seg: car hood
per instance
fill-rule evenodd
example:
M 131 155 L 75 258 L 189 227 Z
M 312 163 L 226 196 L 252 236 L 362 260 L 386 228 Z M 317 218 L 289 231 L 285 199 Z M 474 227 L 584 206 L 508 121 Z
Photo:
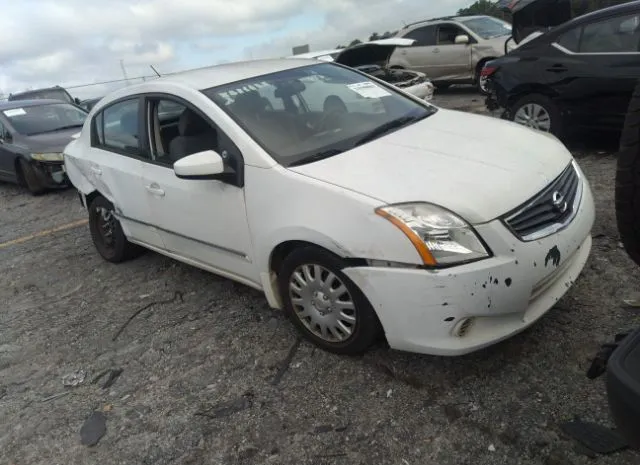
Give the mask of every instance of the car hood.
M 24 136 L 20 139 L 21 144 L 33 152 L 54 152 L 58 153 L 63 151 L 67 144 L 73 140 L 73 136 L 81 130 L 81 127 L 68 129 L 44 134 L 37 134 L 28 136 Z
M 387 39 L 382 39 L 357 45 L 344 50 L 335 58 L 335 62 L 351 67 L 356 67 L 364 65 L 379 64 L 386 67 L 391 56 L 397 47 L 406 47 L 412 45 L 416 41 L 412 39 L 396 38 L 391 38 Z
M 430 202 L 452 210 L 474 225 L 488 222 L 514 209 L 539 192 L 563 171 L 572 159 L 571 154 L 555 137 L 510 122 L 462 112 L 441 109 L 436 113 L 424 120 L 332 158 L 291 168 L 294 172 L 366 195 L 387 204 L 417 201 Z

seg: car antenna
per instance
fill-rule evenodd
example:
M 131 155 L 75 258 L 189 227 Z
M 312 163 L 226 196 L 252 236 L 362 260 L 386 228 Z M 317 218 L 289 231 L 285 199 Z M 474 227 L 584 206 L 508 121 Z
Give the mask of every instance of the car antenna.
M 157 71 L 153 65 L 150 65 L 151 69 L 155 72 L 158 77 L 161 77 L 160 73 Z

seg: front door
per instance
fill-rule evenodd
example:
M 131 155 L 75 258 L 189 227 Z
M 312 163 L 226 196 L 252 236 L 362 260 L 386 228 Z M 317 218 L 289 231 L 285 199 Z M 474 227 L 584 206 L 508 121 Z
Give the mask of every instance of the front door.
M 242 160 L 240 152 L 230 139 L 195 107 L 187 106 L 186 102 L 168 97 L 148 97 L 146 101 L 146 114 L 150 131 L 149 138 L 153 160 L 144 164 L 143 177 L 147 200 L 154 223 L 158 228 L 167 250 L 172 253 L 225 275 L 259 284 L 259 278 L 255 273 L 252 263 L 252 245 L 246 212 L 244 190 L 234 175 L 241 168 Z M 172 167 L 173 163 L 181 158 L 207 149 L 214 150 L 225 159 L 229 173 L 228 178 L 217 180 L 198 180 L 177 178 Z M 172 111 L 163 111 L 170 107 Z
M 458 26 L 454 24 L 445 23 L 437 26 L 436 39 L 436 46 L 432 51 L 432 55 L 431 66 L 437 69 L 438 78 L 445 81 L 465 80 L 474 78 L 474 73 L 471 62 L 472 50 L 471 44 L 474 40 L 469 34 Z M 465 44 L 455 44 L 455 38 L 461 35 L 467 35 L 469 38 L 469 43 Z
M 0 178 L 7 180 L 14 180 L 16 175 L 15 168 L 15 159 L 14 150 L 12 144 L 12 138 L 2 121 L 0 119 Z
M 97 189 L 114 204 L 114 208 L 126 235 L 129 239 L 163 249 L 162 239 L 151 223 L 151 218 L 142 176 L 144 165 L 142 161 L 150 155 L 140 142 L 141 112 L 140 114 L 141 98 L 133 97 L 113 103 L 101 111 L 93 120 L 94 132 L 90 156 L 78 161 L 86 166 L 79 167 Z

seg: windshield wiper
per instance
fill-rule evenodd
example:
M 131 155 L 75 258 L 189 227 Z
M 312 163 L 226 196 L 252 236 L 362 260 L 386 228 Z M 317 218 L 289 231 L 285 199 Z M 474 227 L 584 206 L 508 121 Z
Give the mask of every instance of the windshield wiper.
M 334 148 L 319 152 L 307 157 L 303 158 L 288 165 L 289 167 L 293 167 L 302 165 L 317 161 L 328 158 L 343 153 L 343 150 Z
M 83 123 L 79 123 L 75 124 L 67 125 L 44 131 L 42 131 L 35 134 L 42 134 L 55 132 L 63 130 L 70 129 L 83 126 Z
M 414 115 L 408 115 L 395 119 L 375 128 L 365 136 L 356 142 L 355 147 L 371 141 L 384 135 L 390 132 L 425 118 L 431 114 L 427 112 L 418 116 Z

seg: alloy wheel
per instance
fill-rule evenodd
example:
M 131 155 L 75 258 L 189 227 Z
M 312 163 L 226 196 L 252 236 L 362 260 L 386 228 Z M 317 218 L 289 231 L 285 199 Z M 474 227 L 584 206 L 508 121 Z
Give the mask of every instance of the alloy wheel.
M 519 108 L 514 115 L 514 122 L 530 128 L 550 133 L 552 125 L 551 117 L 548 111 L 541 105 L 534 103 L 528 103 Z
M 102 241 L 105 246 L 110 248 L 115 246 L 116 219 L 112 211 L 104 207 L 97 207 L 96 210 L 98 214 L 97 222 L 100 235 Z

